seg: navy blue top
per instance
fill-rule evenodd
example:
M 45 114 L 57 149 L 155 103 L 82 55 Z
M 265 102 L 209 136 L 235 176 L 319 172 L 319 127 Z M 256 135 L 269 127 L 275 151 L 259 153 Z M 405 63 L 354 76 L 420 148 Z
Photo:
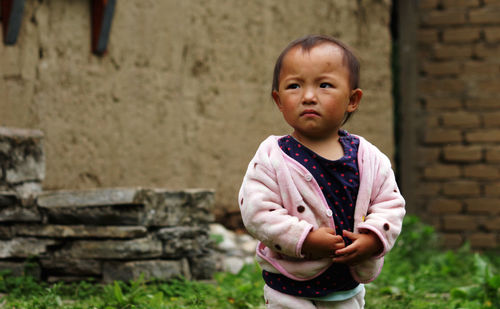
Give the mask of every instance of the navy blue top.
M 357 158 L 359 139 L 343 130 L 339 130 L 339 139 L 344 151 L 344 157 L 334 161 L 326 159 L 315 153 L 289 135 L 279 139 L 278 144 L 285 153 L 303 165 L 313 176 L 319 185 L 332 212 L 336 233 L 341 236 L 343 230 L 353 231 L 354 221 L 354 210 L 359 187 L 359 172 Z M 301 297 L 321 297 L 336 292 L 354 289 L 359 283 L 354 280 L 346 264 L 332 264 L 332 266 L 319 276 L 311 280 L 305 281 L 297 281 L 280 274 L 276 274 L 263 271 L 263 278 L 268 286 L 280 292 Z M 350 240 L 344 237 L 346 246 L 352 244 Z

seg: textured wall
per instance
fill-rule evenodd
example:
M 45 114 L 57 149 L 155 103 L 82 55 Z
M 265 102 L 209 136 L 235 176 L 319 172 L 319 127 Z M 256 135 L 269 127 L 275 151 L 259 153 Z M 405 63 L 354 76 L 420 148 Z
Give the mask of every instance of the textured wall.
M 410 209 L 420 214 L 441 232 L 446 246 L 457 247 L 467 242 L 475 249 L 497 248 L 500 244 L 500 149 L 500 102 L 498 98 L 500 90 L 500 0 L 469 0 L 465 1 L 447 0 L 421 0 L 414 14 L 418 16 L 416 52 L 418 56 L 416 78 L 414 82 L 419 86 L 413 113 L 406 115 L 415 119 L 412 133 L 405 138 L 415 140 L 413 161 L 407 171 L 413 179 L 414 186 L 410 188 L 414 196 L 409 202 Z
M 337 36 L 357 49 L 363 63 L 362 76 L 363 99 L 360 111 L 350 122 L 349 131 L 367 136 L 390 156 L 393 152 L 389 22 L 390 0 L 303 1 L 299 0 L 259 1 L 174 1 L 130 0 L 117 2 L 107 54 L 101 58 L 90 54 L 90 22 L 89 1 L 45 0 L 27 0 L 20 34 L 16 46 L 0 46 L 0 126 L 41 129 L 45 135 L 46 168 L 45 189 L 69 189 L 118 186 L 153 186 L 173 188 L 200 187 L 216 189 L 218 215 L 225 210 L 237 210 L 236 196 L 244 172 L 260 141 L 270 134 L 290 133 L 269 95 L 272 67 L 279 52 L 291 40 L 309 33 L 323 33 Z

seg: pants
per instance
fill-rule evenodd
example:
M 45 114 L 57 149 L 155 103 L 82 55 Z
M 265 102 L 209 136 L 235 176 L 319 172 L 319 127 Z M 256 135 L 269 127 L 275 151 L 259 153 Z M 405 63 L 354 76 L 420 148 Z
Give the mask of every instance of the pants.
M 325 309 L 329 308 L 342 309 L 360 309 L 364 308 L 364 301 L 365 291 L 364 289 L 352 298 L 341 301 L 315 301 L 308 299 L 293 296 L 282 293 L 275 290 L 266 285 L 264 287 L 264 296 L 266 303 L 266 308 L 271 309 Z

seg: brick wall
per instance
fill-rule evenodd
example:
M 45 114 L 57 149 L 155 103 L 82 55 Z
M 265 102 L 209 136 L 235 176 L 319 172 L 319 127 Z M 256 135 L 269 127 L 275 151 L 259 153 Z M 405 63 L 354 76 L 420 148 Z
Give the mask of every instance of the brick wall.
M 413 208 L 441 231 L 447 246 L 458 247 L 467 240 L 473 248 L 482 249 L 500 246 L 500 135 L 500 0 L 419 0 L 418 5 L 418 24 L 416 30 L 416 55 L 417 59 L 416 76 L 417 81 L 416 103 L 414 112 L 416 141 L 414 173 L 416 188 Z

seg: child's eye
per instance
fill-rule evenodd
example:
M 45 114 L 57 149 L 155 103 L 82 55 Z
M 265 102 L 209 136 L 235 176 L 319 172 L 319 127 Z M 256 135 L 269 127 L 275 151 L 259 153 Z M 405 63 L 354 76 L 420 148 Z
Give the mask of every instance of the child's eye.
M 332 84 L 324 82 L 325 83 L 321 83 L 320 86 L 320 88 L 332 88 L 333 86 Z
M 295 83 L 293 84 L 291 84 L 286 87 L 286 89 L 297 89 L 301 87 L 297 84 Z

